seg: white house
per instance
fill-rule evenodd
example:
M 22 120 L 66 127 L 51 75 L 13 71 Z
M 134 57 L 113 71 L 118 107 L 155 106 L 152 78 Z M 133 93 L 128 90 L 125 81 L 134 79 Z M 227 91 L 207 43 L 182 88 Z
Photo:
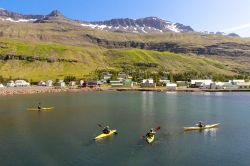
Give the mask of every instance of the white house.
M 4 88 L 4 85 L 0 83 L 0 88 Z
M 60 80 L 57 82 L 57 86 L 61 87 L 65 87 L 66 85 L 64 81 L 65 80 Z
M 177 84 L 172 83 L 168 83 L 167 85 L 166 83 L 166 87 L 168 91 L 175 91 L 177 88 Z
M 46 86 L 49 87 L 53 86 L 53 81 L 51 80 L 47 80 L 46 82 Z
M 7 83 L 7 87 L 15 87 L 15 84 L 13 80 L 11 80 Z
M 76 86 L 76 81 L 70 81 L 69 84 L 69 86 Z
M 149 88 L 154 87 L 155 89 L 156 85 L 157 84 L 155 84 L 153 79 L 151 78 L 149 79 L 143 79 L 141 85 L 141 87 Z
M 144 79 L 143 78 L 142 83 L 152 83 L 153 85 L 154 81 L 152 78 L 148 78 L 150 79 Z
M 41 81 L 38 82 L 38 86 L 46 86 L 46 82 L 45 82 L 41 80 Z
M 202 86 L 202 85 L 205 86 L 206 84 L 206 86 L 211 84 L 213 81 L 211 80 L 191 80 L 191 87 L 196 88 L 198 88 Z
M 83 86 L 84 82 L 83 80 L 80 80 L 80 86 Z
M 16 80 L 15 82 L 15 86 L 18 87 L 25 87 L 30 86 L 30 83 L 29 83 L 24 80 Z
M 170 80 L 162 78 L 158 81 L 161 83 L 165 84 L 169 84 L 170 82 Z

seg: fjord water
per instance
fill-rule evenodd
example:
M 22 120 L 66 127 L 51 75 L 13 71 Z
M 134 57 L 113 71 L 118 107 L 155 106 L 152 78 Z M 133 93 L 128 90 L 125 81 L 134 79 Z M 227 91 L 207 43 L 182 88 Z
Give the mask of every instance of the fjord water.
M 53 166 L 104 165 L 127 166 L 133 165 L 142 166 L 148 165 L 195 166 L 233 166 L 237 165 L 246 166 L 250 164 L 250 93 L 165 93 L 143 92 L 81 92 L 77 93 L 43 94 L 0 97 L 0 164 L 6 166 L 12 165 L 37 166 Z M 209 123 L 222 123 L 219 128 L 210 130 L 189 132 L 183 133 L 182 126 L 193 126 L 200 120 Z M 98 123 L 117 129 L 119 134 L 99 141 L 94 141 L 93 138 L 101 132 Z M 157 133 L 155 142 L 150 146 L 141 137 L 149 128 L 161 126 L 161 130 Z M 44 106 L 54 106 L 56 110 L 47 112 L 27 111 L 27 108 L 36 106 L 39 101 Z

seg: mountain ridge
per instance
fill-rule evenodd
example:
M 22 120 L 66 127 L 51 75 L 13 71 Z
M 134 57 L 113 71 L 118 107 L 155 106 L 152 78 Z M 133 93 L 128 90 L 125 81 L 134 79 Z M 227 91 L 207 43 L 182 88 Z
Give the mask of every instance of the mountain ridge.
M 71 19 L 67 18 L 58 10 L 53 10 L 50 14 L 46 15 L 25 15 L 9 11 L 5 9 L 1 9 L 0 12 L 0 18 L 2 21 L 21 22 L 37 23 L 56 22 L 67 21 L 76 23 L 80 23 L 83 26 L 89 27 L 95 29 L 99 29 L 113 32 L 117 32 L 140 33 L 150 33 L 173 32 L 194 32 L 194 30 L 189 26 L 184 25 L 180 23 L 173 23 L 169 21 L 154 16 L 136 19 L 124 18 L 114 19 L 103 21 L 95 21 L 91 22 L 83 21 L 78 21 Z

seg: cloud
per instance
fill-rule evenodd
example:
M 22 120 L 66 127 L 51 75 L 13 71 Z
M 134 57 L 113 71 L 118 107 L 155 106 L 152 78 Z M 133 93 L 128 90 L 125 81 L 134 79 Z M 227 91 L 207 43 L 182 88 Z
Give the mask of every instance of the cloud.
M 250 28 L 250 23 L 246 24 L 234 27 L 228 28 L 221 31 L 225 32 L 232 32 L 237 31 L 244 30 L 248 28 Z

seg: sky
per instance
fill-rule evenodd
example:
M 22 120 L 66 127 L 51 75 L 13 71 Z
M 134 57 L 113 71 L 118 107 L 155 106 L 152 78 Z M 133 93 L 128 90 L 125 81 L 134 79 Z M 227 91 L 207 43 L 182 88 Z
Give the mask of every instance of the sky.
M 88 21 L 108 20 L 114 18 L 141 18 L 151 16 L 155 16 L 174 22 L 178 22 L 186 25 L 190 25 L 195 31 L 206 31 L 213 32 L 222 31 L 228 33 L 234 32 L 239 34 L 244 37 L 250 37 L 250 0 L 0 0 L 0 7 L 8 10 L 24 14 L 47 14 L 56 9 L 61 11 L 66 17 L 79 20 Z

